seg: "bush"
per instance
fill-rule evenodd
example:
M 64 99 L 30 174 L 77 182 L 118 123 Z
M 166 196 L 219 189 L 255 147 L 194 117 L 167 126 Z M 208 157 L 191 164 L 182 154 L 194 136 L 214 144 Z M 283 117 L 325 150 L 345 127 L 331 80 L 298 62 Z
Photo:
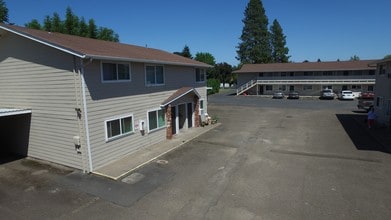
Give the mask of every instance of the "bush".
M 207 81 L 207 85 L 208 87 L 212 87 L 212 89 L 210 90 L 208 90 L 208 95 L 218 93 L 220 88 L 220 81 L 216 79 L 208 79 Z

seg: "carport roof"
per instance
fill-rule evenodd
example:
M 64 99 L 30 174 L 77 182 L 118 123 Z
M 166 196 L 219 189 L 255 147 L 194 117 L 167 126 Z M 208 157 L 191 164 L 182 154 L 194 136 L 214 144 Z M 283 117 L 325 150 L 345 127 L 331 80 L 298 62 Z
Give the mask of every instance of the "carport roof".
M 31 110 L 29 109 L 22 109 L 6 108 L 0 108 L 0 117 L 15 115 L 26 114 L 31 113 Z

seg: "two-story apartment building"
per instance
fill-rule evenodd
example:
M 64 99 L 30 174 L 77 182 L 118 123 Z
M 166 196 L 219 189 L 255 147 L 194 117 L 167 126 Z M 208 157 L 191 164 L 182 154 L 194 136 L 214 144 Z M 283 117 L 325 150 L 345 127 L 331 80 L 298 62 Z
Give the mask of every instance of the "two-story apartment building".
M 377 122 L 381 125 L 391 126 L 391 59 L 384 59 L 376 62 L 377 66 L 376 77 L 375 100 L 374 106 L 377 117 Z
M 182 130 L 199 126 L 201 112 L 207 112 L 205 72 L 209 65 L 160 50 L 37 30 L 4 24 L 0 24 L 0 133 L 2 151 L 17 153 L 32 157 L 46 160 L 91 172 L 140 148 L 158 143 L 176 134 L 180 135 Z
M 278 90 L 283 92 L 298 91 L 300 95 L 315 96 L 319 96 L 319 92 L 324 88 L 332 89 L 336 92 L 343 90 L 351 90 L 358 93 L 362 91 L 374 91 L 375 79 L 375 73 L 376 67 L 368 65 L 374 60 L 364 60 L 360 61 L 346 61 L 324 62 L 283 63 L 259 64 L 244 64 L 241 69 L 233 72 L 238 74 L 238 84 L 237 95 L 244 93 L 254 95 L 269 95 Z

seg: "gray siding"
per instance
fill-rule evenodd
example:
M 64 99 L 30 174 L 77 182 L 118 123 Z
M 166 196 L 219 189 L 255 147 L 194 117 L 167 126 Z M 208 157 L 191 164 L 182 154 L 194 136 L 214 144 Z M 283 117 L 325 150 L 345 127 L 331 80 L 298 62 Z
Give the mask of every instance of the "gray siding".
M 380 124 L 383 124 L 390 125 L 390 113 L 388 112 L 391 104 L 391 62 L 386 62 L 388 63 L 382 64 L 378 64 L 378 69 L 380 65 L 382 65 L 385 70 L 385 74 L 379 74 L 379 69 L 377 70 L 376 79 L 375 96 L 376 94 L 375 105 L 375 111 L 378 117 L 377 119 Z
M 32 109 L 30 133 L 28 148 L 28 156 L 42 159 L 77 168 L 81 168 L 81 157 L 75 150 L 72 137 L 79 134 L 79 132 L 75 110 L 75 83 L 73 71 L 73 57 L 71 56 L 24 38 L 23 38 L 10 33 L 2 35 L 0 42 L 0 106 L 4 107 L 23 108 L 27 108 Z
M 198 93 L 206 100 L 206 88 L 205 83 L 195 83 L 195 72 L 194 68 L 188 67 L 181 67 L 166 65 L 164 66 L 165 78 L 165 86 L 145 86 L 145 82 L 144 63 L 131 63 L 131 82 L 105 83 L 101 83 L 100 61 L 94 61 L 85 67 L 85 76 L 87 88 L 87 100 L 90 137 L 92 155 L 93 169 L 95 170 L 142 147 L 155 144 L 166 139 L 166 130 L 165 128 L 149 133 L 147 132 L 143 135 L 138 129 L 132 134 L 113 140 L 106 142 L 105 137 L 105 120 L 118 116 L 133 114 L 134 124 L 138 124 L 139 120 L 144 120 L 147 126 L 147 114 L 149 110 L 155 110 L 159 108 L 161 103 L 175 92 L 179 88 L 187 86 L 196 87 Z

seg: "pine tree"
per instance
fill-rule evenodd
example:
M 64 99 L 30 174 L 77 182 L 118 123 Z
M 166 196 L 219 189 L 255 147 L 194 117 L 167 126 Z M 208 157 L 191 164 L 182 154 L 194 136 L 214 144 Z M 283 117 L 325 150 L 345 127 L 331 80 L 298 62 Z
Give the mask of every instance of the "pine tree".
M 270 31 L 271 39 L 270 37 L 272 49 L 272 56 L 273 62 L 280 63 L 285 63 L 289 61 L 289 57 L 288 54 L 289 50 L 286 46 L 286 37 L 283 33 L 283 31 L 278 21 L 275 19 L 273 22 L 272 26 L 270 27 Z
M 8 15 L 8 8 L 6 7 L 6 3 L 2 0 L 0 0 L 0 23 L 7 23 L 9 22 L 8 18 L 9 20 Z
M 185 45 L 182 51 L 183 52 L 174 52 L 174 54 L 178 55 L 192 59 L 193 58 L 191 52 L 190 53 L 190 48 L 186 45 Z
M 238 56 L 237 59 L 242 63 L 270 63 L 272 60 L 272 52 L 270 42 L 270 38 L 268 28 L 268 19 L 265 13 L 261 0 L 250 0 L 245 10 L 245 18 L 242 20 L 244 24 L 241 37 L 241 43 L 239 43 L 237 52 Z

